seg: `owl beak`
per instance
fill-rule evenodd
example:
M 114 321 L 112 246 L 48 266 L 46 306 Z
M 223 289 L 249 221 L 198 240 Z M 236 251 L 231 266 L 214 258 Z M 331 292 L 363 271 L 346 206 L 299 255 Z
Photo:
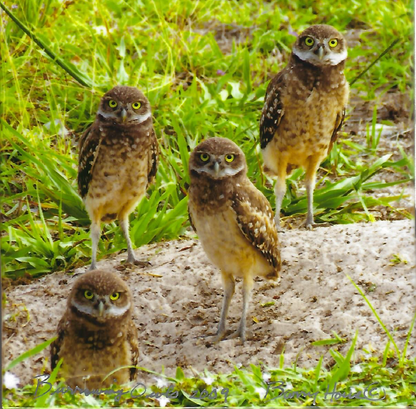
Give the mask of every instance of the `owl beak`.
M 100 301 L 98 305 L 98 309 L 99 317 L 102 317 L 103 315 L 104 309 L 104 305 L 103 301 Z
M 219 162 L 215 162 L 214 165 L 214 169 L 215 175 L 217 175 L 218 177 L 220 167 L 219 164 Z
M 318 56 L 320 60 L 322 60 L 324 55 L 324 49 L 322 45 L 319 45 L 318 48 Z
M 122 122 L 124 123 L 126 120 L 127 116 L 127 112 L 125 108 L 122 108 L 121 113 Z

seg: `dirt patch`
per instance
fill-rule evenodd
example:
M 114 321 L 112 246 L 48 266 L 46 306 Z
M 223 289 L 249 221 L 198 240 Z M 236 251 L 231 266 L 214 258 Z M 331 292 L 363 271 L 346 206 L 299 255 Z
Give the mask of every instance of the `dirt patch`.
M 333 363 L 328 346 L 313 346 L 311 342 L 333 337 L 333 331 L 345 339 L 346 343 L 333 347 L 345 354 L 357 329 L 358 339 L 354 359 L 359 360 L 364 348 L 382 354 L 387 342 L 387 336 L 365 302 L 348 279 L 347 274 L 363 289 L 382 320 L 394 337 L 399 348 L 403 348 L 415 308 L 415 242 L 413 220 L 394 221 L 317 228 L 313 231 L 293 230 L 280 234 L 283 264 L 281 283 L 277 286 L 260 278 L 256 279 L 248 320 L 248 339 L 243 346 L 240 340 L 226 340 L 212 346 L 209 338 L 201 337 L 214 333 L 218 324 L 223 292 L 219 272 L 208 260 L 197 240 L 187 239 L 149 245 L 135 251 L 138 256 L 151 262 L 152 266 L 146 269 L 136 268 L 131 270 L 120 268 L 120 261 L 126 257 L 124 253 L 98 263 L 99 267 L 113 270 L 128 282 L 133 294 L 135 306 L 134 320 L 139 330 L 140 366 L 160 372 L 165 368 L 166 375 L 173 375 L 177 366 L 183 367 L 188 376 L 205 368 L 213 372 L 231 372 L 234 366 L 263 362 L 266 366 L 277 367 L 283 350 L 285 365 L 296 362 L 301 367 L 315 366 L 322 354 L 326 365 Z M 86 269 L 78 269 L 74 275 L 60 272 L 52 274 L 26 285 L 7 288 L 3 325 L 3 353 L 5 365 L 25 351 L 52 337 L 65 307 L 66 299 L 77 275 Z M 49 369 L 49 350 L 44 352 L 16 366 L 13 371 L 25 385 L 45 367 Z M 229 334 L 236 329 L 241 313 L 241 282 L 232 301 L 227 326 Z M 416 356 L 414 339 L 409 342 L 408 356 Z M 147 378 L 141 372 L 139 378 Z

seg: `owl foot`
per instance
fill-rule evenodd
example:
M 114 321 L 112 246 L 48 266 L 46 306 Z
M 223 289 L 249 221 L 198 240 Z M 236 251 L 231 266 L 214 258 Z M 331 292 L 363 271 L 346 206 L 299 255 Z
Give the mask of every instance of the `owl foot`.
M 314 230 L 312 229 L 316 226 L 315 223 L 311 222 L 313 223 L 309 223 L 305 222 L 306 223 L 303 223 L 302 227 L 303 227 L 308 230 Z
M 126 261 L 125 260 L 125 265 L 132 265 L 139 266 L 145 268 L 145 267 L 149 267 L 152 265 L 151 263 L 147 261 L 143 261 L 136 259 L 133 255 L 129 255 Z
M 220 333 L 217 333 L 212 339 L 212 343 L 215 344 L 219 343 L 220 341 L 224 339 L 225 335 L 225 331 L 224 331 Z
M 152 264 L 150 262 L 146 261 L 142 261 L 135 259 L 133 260 L 135 261 L 126 261 L 127 264 L 132 264 L 138 266 L 143 267 L 143 268 L 152 266 Z
M 302 224 L 301 226 L 309 230 L 312 230 L 315 225 L 313 215 L 313 213 L 308 211 L 308 212 L 307 216 L 305 220 Z
M 312 230 L 316 228 L 323 227 L 330 227 L 331 225 L 331 224 L 327 222 L 319 223 L 311 222 L 313 223 L 307 223 L 306 221 L 302 224 L 302 228 L 303 227 L 309 230 Z
M 245 331 L 246 330 L 241 330 L 240 328 L 228 337 L 230 338 L 228 339 L 240 338 L 243 344 L 244 344 L 246 340 Z
M 275 215 L 275 219 L 274 217 L 277 232 L 283 232 L 285 231 L 283 227 L 281 226 L 280 221 L 280 217 L 276 216 Z

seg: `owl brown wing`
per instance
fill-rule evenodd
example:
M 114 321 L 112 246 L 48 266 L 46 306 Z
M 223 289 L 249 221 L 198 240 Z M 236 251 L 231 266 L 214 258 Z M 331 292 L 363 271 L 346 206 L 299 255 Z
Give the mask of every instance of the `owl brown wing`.
M 249 181 L 245 188 L 234 192 L 231 202 L 232 209 L 234 210 L 240 230 L 253 246 L 261 252 L 271 266 L 273 266 L 276 274 L 275 279 L 279 276 L 278 272 L 280 271 L 281 265 L 280 253 L 277 232 L 272 210 L 270 204 L 264 195 Z
M 283 71 L 282 71 L 274 77 L 270 82 L 266 91 L 265 100 L 260 120 L 260 143 L 261 149 L 264 149 L 271 140 L 272 140 L 284 114 L 284 108 L 281 99 L 280 90 L 283 84 Z
M 80 140 L 79 145 L 79 153 L 78 176 L 78 190 L 81 197 L 83 198 L 87 195 L 92 176 L 94 166 L 98 155 L 101 142 L 101 134 L 98 127 L 94 123 L 85 131 Z
M 154 129 L 152 127 L 151 133 L 152 133 L 151 137 L 153 141 L 152 141 L 149 152 L 148 159 L 148 167 L 149 171 L 148 176 L 148 184 L 151 184 L 157 172 L 158 165 L 159 151 L 158 142 L 155 133 Z
M 192 220 L 191 214 L 189 206 L 189 199 L 188 201 L 188 218 L 191 226 L 195 233 L 196 232 L 197 232 Z M 188 193 L 188 199 L 189 197 L 189 191 Z
M 130 368 L 130 380 L 132 381 L 134 380 L 137 373 L 137 368 L 139 355 L 138 336 L 138 332 L 137 328 L 132 321 L 127 332 L 127 341 L 129 342 L 131 349 L 131 354 L 132 360 L 131 365 L 135 367 L 134 368 Z
M 328 148 L 328 152 L 327 154 L 329 155 L 335 142 L 337 141 L 338 137 L 338 133 L 340 130 L 344 121 L 346 109 L 344 108 L 341 112 L 337 114 L 334 130 L 332 134 L 330 143 Z

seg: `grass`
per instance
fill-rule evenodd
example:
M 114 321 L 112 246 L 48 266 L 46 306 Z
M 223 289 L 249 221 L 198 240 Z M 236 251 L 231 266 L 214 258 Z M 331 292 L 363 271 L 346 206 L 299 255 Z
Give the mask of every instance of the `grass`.
M 150 188 L 149 195 L 131 217 L 132 239 L 136 247 L 154 241 L 177 238 L 188 230 L 186 203 L 188 182 L 187 165 L 190 151 L 204 138 L 212 136 L 228 137 L 240 145 L 247 156 L 249 177 L 273 204 L 272 181 L 262 174 L 258 138 L 258 121 L 268 80 L 284 66 L 295 38 L 293 34 L 314 23 L 328 23 L 345 32 L 352 27 L 364 27 L 359 44 L 350 48 L 346 73 L 349 80 L 355 80 L 353 93 L 367 99 L 379 99 L 386 92 L 411 92 L 412 39 L 411 2 L 372 2 L 368 4 L 328 2 L 297 4 L 284 2 L 278 7 L 273 3 L 210 1 L 139 1 L 133 4 L 120 0 L 69 3 L 55 0 L 27 0 L 16 4 L 11 1 L 4 2 L 15 21 L 2 12 L 1 28 L 5 41 L 1 43 L 2 67 L 0 102 L 2 142 L 1 180 L 3 187 L 2 277 L 36 276 L 62 269 L 69 271 L 90 261 L 89 220 L 76 188 L 77 140 L 94 117 L 100 95 L 116 84 L 137 85 L 147 94 L 153 108 L 155 127 L 161 146 L 161 161 L 155 185 Z M 373 193 L 395 184 L 407 184 L 413 177 L 413 162 L 404 148 L 380 159 L 378 149 L 381 140 L 374 124 L 379 122 L 375 106 L 373 117 L 368 119 L 367 136 L 353 143 L 345 132 L 321 167 L 315 198 L 316 222 L 347 223 L 380 219 L 372 210 L 384 206 L 394 218 L 412 217 L 406 210 L 393 208 L 400 195 L 378 197 Z M 290 221 L 306 213 L 302 171 L 295 171 L 288 181 L 288 193 L 283 203 L 282 216 Z M 104 227 L 99 253 L 100 257 L 125 249 L 125 243 L 115 223 Z M 385 171 L 397 174 L 393 182 L 374 181 L 374 176 Z
M 349 108 L 346 122 L 362 121 L 363 135 L 344 131 L 328 158 L 321 164 L 315 197 L 315 218 L 316 222 L 349 223 L 413 217 L 411 213 L 397 205 L 414 174 L 413 159 L 399 130 L 393 150 L 376 124 L 395 125 L 406 118 L 385 119 L 381 113 L 386 95 L 413 97 L 413 4 L 409 1 L 340 1 L 266 2 L 223 0 L 134 0 L 72 1 L 48 0 L 2 1 L 25 29 L 26 33 L 4 11 L 0 12 L 1 43 L 0 107 L 2 212 L 1 279 L 30 278 L 60 270 L 71 271 L 90 262 L 89 220 L 77 191 L 77 140 L 94 118 L 100 96 L 116 84 L 139 86 L 150 100 L 161 151 L 160 164 L 155 183 L 131 217 L 131 236 L 135 246 L 180 237 L 188 232 L 187 201 L 189 152 L 204 138 L 219 135 L 234 140 L 246 153 L 249 177 L 274 205 L 272 182 L 261 171 L 261 156 L 258 144 L 258 123 L 268 80 L 286 64 L 296 34 L 312 24 L 328 23 L 345 33 L 353 29 L 363 30 L 350 45 L 346 74 L 356 98 Z M 226 389 L 228 406 L 265 405 L 265 371 L 272 381 L 284 380 L 286 390 L 318 391 L 316 405 L 369 405 L 368 401 L 357 399 L 333 401 L 325 398 L 326 387 L 337 384 L 337 391 L 363 390 L 377 380 L 386 392 L 386 399 L 373 405 L 411 405 L 415 400 L 415 361 L 405 357 L 414 320 L 404 350 L 399 351 L 392 334 L 388 334 L 385 351 L 355 351 L 356 335 L 347 341 L 334 333 L 333 338 L 317 341 L 317 346 L 330 349 L 334 364 L 325 368 L 322 359 L 316 368 L 286 367 L 282 353 L 280 368 L 265 368 L 260 365 L 236 369 L 230 374 L 203 374 L 187 379 L 179 368 L 175 377 L 167 379 L 180 392 L 171 404 L 194 406 L 224 406 Z M 88 397 L 58 394 L 35 401 L 33 395 L 36 385 L 27 385 L 19 390 L 3 390 L 7 406 L 117 406 L 113 396 Z M 306 204 L 302 170 L 297 170 L 289 177 L 287 194 L 283 202 L 282 215 L 287 227 L 304 217 Z M 125 250 L 125 242 L 116 222 L 104 227 L 100 243 L 99 258 Z M 299 398 L 287 396 L 273 401 L 268 405 L 311 405 L 313 397 Z M 161 405 L 156 395 L 145 400 L 121 399 L 120 405 Z M 191 397 L 194 390 L 211 392 L 217 387 L 217 397 L 203 400 Z M 346 357 L 338 353 L 336 345 L 346 343 L 351 346 Z M 359 108 L 370 103 L 372 114 L 361 117 Z M 398 253 L 392 256 L 392 264 L 405 262 Z M 387 188 L 398 185 L 397 194 L 385 194 Z M 152 386 L 153 393 L 167 390 Z

